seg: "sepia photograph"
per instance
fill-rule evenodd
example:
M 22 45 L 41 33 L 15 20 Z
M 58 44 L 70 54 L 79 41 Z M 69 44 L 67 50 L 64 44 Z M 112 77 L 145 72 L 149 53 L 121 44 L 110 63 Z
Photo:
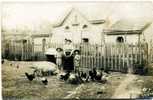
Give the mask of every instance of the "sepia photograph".
M 35 100 L 76 99 L 119 99 L 123 100 L 124 99 L 153 99 L 153 2 L 149 1 L 74 1 L 72 2 L 68 1 L 28 2 L 2 2 L 1 19 L 1 63 L 2 97 L 3 100 Z

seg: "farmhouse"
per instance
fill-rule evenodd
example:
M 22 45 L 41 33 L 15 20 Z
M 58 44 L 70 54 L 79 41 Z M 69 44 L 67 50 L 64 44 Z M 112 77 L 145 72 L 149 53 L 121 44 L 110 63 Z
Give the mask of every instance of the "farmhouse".
M 88 19 L 88 16 L 90 16 L 90 14 L 86 15 L 85 15 L 81 12 L 78 10 L 74 8 L 72 8 L 62 19 L 59 23 L 56 23 L 53 27 L 52 33 L 53 33 L 51 40 L 51 43 L 64 43 L 64 39 L 68 38 L 68 39 L 72 40 L 73 43 L 87 42 L 91 44 L 94 43 L 92 44 L 114 43 L 123 42 L 130 43 L 134 43 L 139 42 L 143 40 L 146 40 L 146 36 L 145 31 L 150 25 L 152 21 L 150 18 L 142 18 L 140 17 L 136 18 L 118 19 L 114 22 L 112 18 L 112 16 L 107 16 L 107 14 L 104 18 L 102 15 L 101 19 Z M 90 12 L 91 13 L 92 15 L 92 12 Z
M 79 43 L 85 41 L 83 42 L 96 43 L 101 43 L 103 39 L 103 29 L 108 26 L 107 25 L 106 18 L 96 19 L 88 19 L 87 16 L 83 15 L 81 12 L 74 8 L 72 8 L 60 22 L 53 26 L 53 29 L 52 34 L 53 32 L 52 41 L 51 40 L 52 44 L 54 42 L 59 43 L 63 43 L 65 38 L 70 39 L 71 39 L 73 43 Z

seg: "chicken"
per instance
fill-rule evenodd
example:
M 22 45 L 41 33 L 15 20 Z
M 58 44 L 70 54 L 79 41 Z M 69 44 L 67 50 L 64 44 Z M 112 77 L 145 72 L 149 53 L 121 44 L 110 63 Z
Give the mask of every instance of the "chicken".
M 60 79 L 61 79 L 65 81 L 69 78 L 70 74 L 70 72 L 65 73 L 67 74 L 61 75 L 60 74 Z
M 87 76 L 87 74 L 82 72 L 81 73 L 81 77 L 86 78 Z
M 35 78 L 35 74 L 29 74 L 26 72 L 25 74 L 29 81 L 31 81 Z
M 83 83 L 83 80 L 81 79 L 82 78 L 77 75 L 72 73 L 71 72 L 68 80 L 69 83 L 74 84 L 79 84 Z
M 102 78 L 102 83 L 106 83 L 108 79 L 107 75 L 103 75 Z
M 86 73 L 82 72 L 81 73 L 80 77 L 83 83 L 84 82 L 88 82 L 89 77 Z
M 97 80 L 95 81 L 100 81 L 102 77 L 102 72 L 96 71 L 95 67 L 93 70 L 94 71 L 89 71 L 89 75 L 92 81 Z
M 68 82 L 72 84 L 77 84 L 77 82 L 76 75 L 71 73 L 68 79 Z
M 93 71 L 89 71 L 89 75 L 92 81 L 94 81 L 97 73 L 95 68 L 93 68 Z
M 10 66 L 14 65 L 12 64 L 11 62 Z
M 84 82 L 79 71 L 78 71 L 76 75 L 76 79 L 78 80 L 78 83 L 83 83 Z
M 110 73 L 106 68 L 104 71 L 105 73 L 110 74 Z
M 95 80 L 100 81 L 102 78 L 102 72 L 97 71 L 96 73 Z
M 45 79 L 44 76 L 41 80 L 44 85 L 48 85 L 48 81 L 46 77 Z
M 3 58 L 1 61 L 1 62 L 3 65 L 5 61 L 4 60 Z
M 16 67 L 18 70 L 19 66 L 19 65 L 17 65 Z
M 92 81 L 94 80 L 94 75 L 92 71 L 89 71 L 89 75 Z

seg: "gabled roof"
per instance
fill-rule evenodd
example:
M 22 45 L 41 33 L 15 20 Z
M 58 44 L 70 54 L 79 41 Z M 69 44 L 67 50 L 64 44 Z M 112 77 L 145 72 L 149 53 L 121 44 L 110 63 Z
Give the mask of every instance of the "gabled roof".
M 87 18 L 87 16 L 86 16 L 81 12 L 77 9 L 73 8 L 71 10 L 66 13 L 65 12 L 65 16 L 64 14 L 63 16 L 58 23 L 54 24 L 53 27 L 59 27 L 63 25 L 65 21 L 70 15 L 73 11 L 76 11 L 78 13 L 86 20 L 90 23 L 93 24 L 101 24 L 105 22 L 105 20 L 104 19 L 100 19 L 92 20 Z
M 139 34 L 143 32 L 141 31 L 143 31 L 151 24 L 151 20 L 144 19 L 146 20 L 139 18 L 141 19 L 122 19 L 117 21 L 111 26 L 107 29 L 104 30 L 105 33 L 110 35 L 117 34 L 126 34 L 124 33 L 133 34 Z

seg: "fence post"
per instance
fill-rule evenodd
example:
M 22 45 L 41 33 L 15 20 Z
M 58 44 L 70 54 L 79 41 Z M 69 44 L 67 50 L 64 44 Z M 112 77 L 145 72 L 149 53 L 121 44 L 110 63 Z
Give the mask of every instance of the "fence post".
M 44 38 L 42 41 L 42 50 L 44 54 L 45 51 L 46 43 L 46 39 Z
M 23 54 L 24 44 L 22 39 L 21 48 L 22 48 L 21 53 L 21 60 L 23 60 Z
M 118 54 L 119 58 L 118 56 L 119 62 L 118 61 L 119 65 L 118 63 L 119 66 L 119 71 L 121 71 L 121 65 L 122 67 L 121 61 L 122 57 L 121 59 L 122 52 L 122 48 L 120 46 L 119 51 L 119 56 Z
M 104 69 L 106 69 L 106 63 L 107 51 L 107 47 L 105 43 L 104 46 Z
M 144 51 L 145 55 L 144 53 L 145 57 L 144 58 L 145 62 L 145 66 L 149 67 L 148 66 L 148 62 L 149 64 L 148 59 L 148 43 L 144 43 Z

